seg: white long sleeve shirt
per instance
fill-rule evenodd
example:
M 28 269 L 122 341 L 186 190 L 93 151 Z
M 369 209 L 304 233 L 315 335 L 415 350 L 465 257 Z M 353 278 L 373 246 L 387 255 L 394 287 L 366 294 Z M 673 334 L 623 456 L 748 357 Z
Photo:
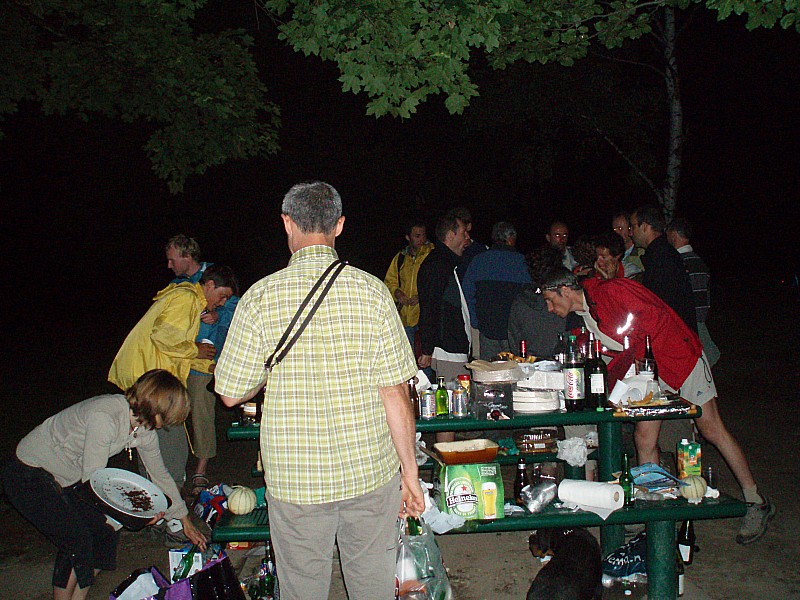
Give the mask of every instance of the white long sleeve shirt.
M 50 417 L 32 431 L 18 443 L 16 452 L 18 459 L 29 466 L 41 468 L 51 473 L 63 488 L 81 481 L 88 481 L 95 471 L 106 467 L 109 458 L 128 448 L 136 448 L 152 480 L 173 501 L 166 514 L 166 518 L 182 518 L 189 512 L 173 480 L 168 473 L 161 456 L 156 431 L 140 427 L 131 433 L 130 409 L 127 399 L 121 394 L 97 396 L 75 404 Z

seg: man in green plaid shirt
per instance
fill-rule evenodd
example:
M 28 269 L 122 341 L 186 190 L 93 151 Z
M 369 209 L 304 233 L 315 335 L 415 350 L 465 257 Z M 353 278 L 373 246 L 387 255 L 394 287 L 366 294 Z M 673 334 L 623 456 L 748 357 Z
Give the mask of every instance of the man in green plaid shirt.
M 283 200 L 282 217 L 292 255 L 288 267 L 257 282 L 240 300 L 216 372 L 216 390 L 230 407 L 252 398 L 267 380 L 260 436 L 271 531 L 283 599 L 328 598 L 334 542 L 338 542 L 341 564 L 350 598 L 393 599 L 397 512 L 418 516 L 425 508 L 415 457 L 415 424 L 406 382 L 418 371 L 393 300 L 381 280 L 353 267 L 345 266 L 306 328 L 282 361 L 267 375 L 264 366 L 306 295 L 328 266 L 338 257 L 333 245 L 344 226 L 340 196 L 332 186 L 319 182 L 294 185 Z M 316 298 L 318 291 L 303 313 L 300 322 Z

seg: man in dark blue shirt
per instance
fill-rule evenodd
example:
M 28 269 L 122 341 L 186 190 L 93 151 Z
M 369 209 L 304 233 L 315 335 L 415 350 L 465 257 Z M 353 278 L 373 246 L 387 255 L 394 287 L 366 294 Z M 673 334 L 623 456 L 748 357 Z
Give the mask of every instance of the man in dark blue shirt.
M 666 223 L 663 213 L 655 204 L 638 207 L 631 217 L 631 235 L 636 246 L 645 249 L 642 259 L 645 269 L 642 283 L 660 298 L 681 317 L 688 326 L 696 332 L 697 325 L 692 287 L 682 259 L 676 249 L 670 245 L 665 236 Z

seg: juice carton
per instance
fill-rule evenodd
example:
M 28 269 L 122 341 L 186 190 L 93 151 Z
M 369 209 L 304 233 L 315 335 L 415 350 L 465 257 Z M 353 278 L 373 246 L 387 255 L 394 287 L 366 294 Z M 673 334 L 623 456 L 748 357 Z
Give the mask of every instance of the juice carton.
M 690 442 L 686 439 L 682 439 L 677 449 L 677 458 L 678 476 L 682 479 L 692 475 L 697 476 L 702 476 L 701 453 L 701 448 L 699 443 L 695 442 Z

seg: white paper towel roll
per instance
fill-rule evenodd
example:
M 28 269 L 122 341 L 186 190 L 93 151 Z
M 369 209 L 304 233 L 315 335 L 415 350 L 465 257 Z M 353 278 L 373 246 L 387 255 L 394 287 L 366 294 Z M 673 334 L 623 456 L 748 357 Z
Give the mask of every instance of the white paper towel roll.
M 612 512 L 622 507 L 624 503 L 624 493 L 621 485 L 608 483 L 565 479 L 559 484 L 558 493 L 560 501 L 576 504 L 583 509 L 599 515 L 604 519 Z

